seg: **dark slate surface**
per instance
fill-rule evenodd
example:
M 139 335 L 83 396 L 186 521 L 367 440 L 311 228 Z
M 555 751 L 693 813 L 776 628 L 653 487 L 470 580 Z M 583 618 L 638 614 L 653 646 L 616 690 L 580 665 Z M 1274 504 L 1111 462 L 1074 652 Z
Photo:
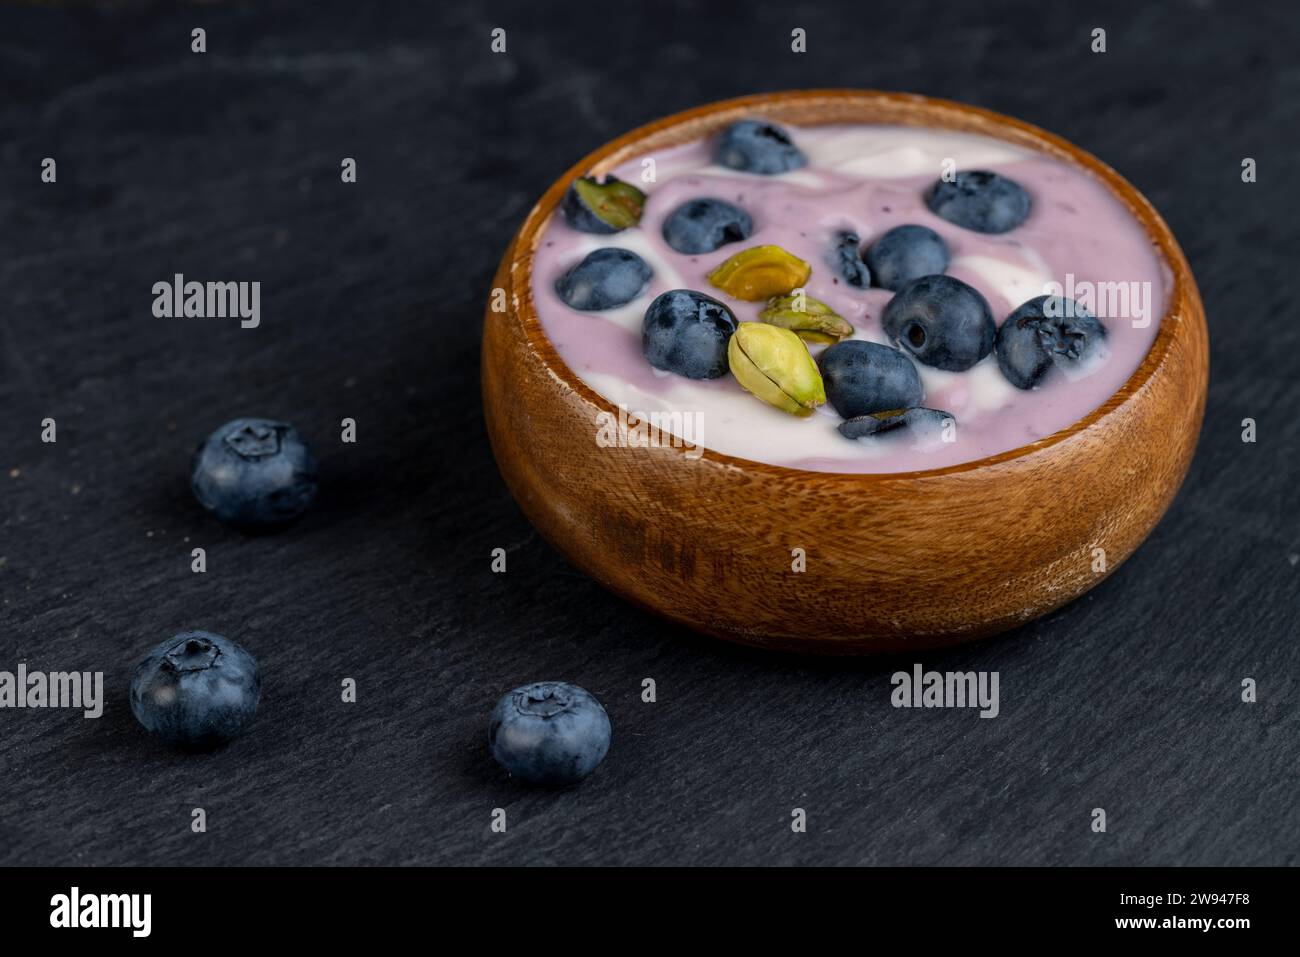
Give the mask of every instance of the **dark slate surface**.
M 11 864 L 817 863 L 1246 864 L 1296 862 L 1300 550 L 1300 324 L 1293 281 L 1300 248 L 1300 73 L 1293 44 L 1300 18 L 1257 5 L 1197 3 L 1070 10 L 1061 5 L 791 3 L 779 11 L 685 3 L 585 5 L 566 17 L 549 4 L 510 2 L 484 9 L 427 4 L 122 5 L 102 11 L 4 7 L 0 27 L 0 668 L 104 670 L 109 706 L 97 722 L 63 711 L 0 711 L 0 862 Z M 834 85 L 903 89 L 959 98 L 1038 122 L 1106 158 L 1150 197 L 1183 241 L 1207 301 L 1213 344 L 1211 396 L 1198 456 L 1171 512 L 1125 569 L 1079 602 L 1000 640 L 924 659 L 928 667 L 999 670 L 1003 714 L 891 709 L 888 674 L 904 662 L 808 660 L 755 653 L 701 639 L 625 606 L 569 566 L 532 531 L 498 478 L 477 406 L 480 313 L 495 263 L 532 200 L 577 156 L 640 122 L 712 99 L 761 90 Z M 161 751 L 132 720 L 125 697 L 131 665 L 151 645 L 184 626 L 220 630 L 259 655 L 267 681 L 255 732 L 222 752 L 195 758 Z M 206 520 L 186 489 L 187 456 L 206 431 L 238 413 L 284 416 L 315 438 L 326 478 L 318 509 L 286 534 L 249 539 Z M 616 728 L 610 759 L 581 789 L 559 795 L 522 790 L 485 754 L 486 714 L 504 689 L 539 676 L 573 679 L 604 699 Z M 150 286 L 173 275 L 263 282 L 263 326 L 152 319 Z M 337 442 L 341 417 L 359 420 L 358 445 Z M 339 183 L 341 157 L 359 159 L 360 183 Z M 508 55 L 487 52 L 492 27 L 508 28 Z M 809 54 L 789 53 L 791 27 L 809 30 Z M 58 185 L 38 183 L 43 156 L 59 161 Z M 208 29 L 209 53 L 189 53 L 191 27 Z M 1109 53 L 1088 52 L 1092 27 L 1108 29 Z M 492 548 L 509 550 L 509 574 L 489 573 Z M 1241 157 L 1258 159 L 1259 183 L 1240 183 Z M 207 547 L 210 572 L 189 572 L 193 546 Z M 508 809 L 508 833 L 489 833 L 491 808 Z M 359 704 L 339 702 L 343 677 L 359 681 Z M 1109 833 L 1090 833 L 1089 810 L 1107 809 Z M 1240 704 L 1239 682 L 1257 679 L 1260 702 Z M 43 417 L 57 418 L 58 444 L 38 441 Z M 207 809 L 209 833 L 190 833 L 192 807 Z M 790 832 L 794 806 L 808 809 L 809 833 Z M 640 703 L 644 676 L 657 679 L 659 703 Z M 1240 441 L 1245 416 L 1258 420 L 1258 443 Z

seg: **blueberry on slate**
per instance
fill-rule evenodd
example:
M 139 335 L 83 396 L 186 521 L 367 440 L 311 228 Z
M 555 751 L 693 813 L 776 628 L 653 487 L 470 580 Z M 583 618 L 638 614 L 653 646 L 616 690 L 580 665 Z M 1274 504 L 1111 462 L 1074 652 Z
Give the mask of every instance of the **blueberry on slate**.
M 605 247 L 594 251 L 556 280 L 555 289 L 562 300 L 573 309 L 583 311 L 605 310 L 626 304 L 640 295 L 653 275 L 651 268 L 635 253 L 624 249 Z
M 830 264 L 839 275 L 850 285 L 857 288 L 868 288 L 871 283 L 872 273 L 860 253 L 860 240 L 857 234 L 850 231 L 836 233 L 836 240 L 829 257 Z
M 241 418 L 229 422 L 212 432 L 196 451 L 191 462 L 191 486 L 200 504 L 222 521 L 241 526 L 267 526 L 287 522 L 299 516 L 314 499 L 317 489 L 317 465 L 314 457 L 297 430 L 285 423 L 261 418 Z
M 949 413 L 938 410 L 918 407 L 909 409 L 890 415 L 863 415 L 839 423 L 838 430 L 845 438 L 855 439 L 884 436 L 907 431 L 919 436 L 931 435 L 943 427 L 946 422 L 955 421 Z
M 881 322 L 886 334 L 923 364 L 949 371 L 964 371 L 989 354 L 993 347 L 996 329 L 988 303 L 978 291 L 960 280 L 944 275 L 930 275 L 913 280 L 902 287 L 884 308 Z
M 787 132 L 777 125 L 765 121 L 743 120 L 733 124 L 720 134 L 715 153 L 715 163 L 739 171 L 768 175 L 775 175 L 802 167 L 807 164 L 807 158 L 793 143 Z
M 205 631 L 187 631 L 176 635 L 155 647 L 135 668 L 130 687 L 130 703 L 133 714 L 145 728 L 168 744 L 194 749 L 211 748 L 241 734 L 255 714 L 260 696 L 261 678 L 256 660 L 240 646 L 224 637 Z
M 1029 194 L 1015 181 L 990 171 L 966 171 L 956 173 L 953 181 L 937 180 L 924 196 L 930 210 L 945 220 L 974 231 L 993 234 L 1007 232 L 1023 223 L 1032 208 Z
M 601 183 L 592 177 L 580 177 L 572 183 L 561 201 L 560 210 L 567 223 L 576 230 L 597 234 L 611 234 L 638 224 L 647 198 L 642 191 L 610 174 Z
M 489 730 L 489 746 L 493 756 L 508 772 L 530 784 L 557 786 L 573 784 L 589 776 L 605 757 L 610 744 L 611 727 L 607 714 L 597 699 L 581 688 L 562 682 L 537 682 L 514 689 L 499 700 L 492 713 Z
M 882 344 L 861 340 L 847 340 L 832 345 L 822 352 L 818 362 L 827 399 L 840 416 L 847 419 L 879 412 L 905 409 L 918 405 L 923 399 L 923 389 L 918 372 L 910 359 L 898 350 Z
M 886 232 L 873 243 L 864 256 L 877 286 L 894 291 L 898 290 L 907 282 L 922 276 L 940 274 L 946 270 L 950 258 L 946 243 L 936 232 L 922 225 L 907 224 L 895 227 Z
M 695 198 L 687 201 L 676 208 L 664 222 L 662 232 L 665 240 L 672 249 L 685 254 L 711 253 L 723 245 L 747 239 L 752 233 L 752 220 L 748 213 L 735 205 L 713 198 Z
M 1045 295 L 1027 301 L 1010 314 L 998 330 L 995 349 L 998 366 L 1007 380 L 1020 389 L 1030 389 L 1053 367 L 1067 368 L 1076 367 L 1090 358 L 1106 336 L 1106 329 L 1092 314 L 1072 300 L 1062 297 Z
M 737 320 L 729 308 L 719 301 L 697 291 L 678 289 L 663 293 L 650 304 L 643 319 L 642 342 L 643 351 L 651 366 L 695 379 L 717 378 L 728 372 L 727 348 L 729 340 L 737 327 Z

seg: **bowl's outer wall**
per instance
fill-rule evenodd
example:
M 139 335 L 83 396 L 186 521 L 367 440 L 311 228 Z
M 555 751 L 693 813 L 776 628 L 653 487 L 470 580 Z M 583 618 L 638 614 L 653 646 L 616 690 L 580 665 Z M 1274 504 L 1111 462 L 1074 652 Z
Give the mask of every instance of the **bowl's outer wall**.
M 551 543 L 580 568 L 625 598 L 700 631 L 749 644 L 805 650 L 853 652 L 917 649 L 991 635 L 1051 611 L 1093 587 L 1134 551 L 1168 508 L 1190 465 L 1202 419 L 1208 375 L 1208 339 L 1201 301 L 1182 252 L 1158 213 L 1113 170 L 1064 141 L 1015 120 L 966 106 L 911 95 L 846 91 L 808 91 L 755 97 L 705 106 L 634 131 L 589 156 L 554 184 L 528 218 L 502 262 L 493 285 L 505 290 L 507 310 L 486 312 L 482 364 L 485 417 L 499 468 L 525 513 Z M 1102 407 L 1070 428 L 1017 451 L 945 469 L 894 475 L 846 475 L 785 469 L 711 452 L 694 459 L 679 448 L 605 448 L 596 443 L 602 413 L 618 413 L 563 364 L 542 331 L 531 298 L 530 264 L 540 230 L 574 175 L 608 169 L 633 155 L 706 134 L 739 118 L 760 114 L 790 123 L 871 122 L 947 127 L 1000 136 L 1081 165 L 1108 184 L 1147 229 L 1174 274 L 1169 306 L 1150 353 L 1128 383 Z M 806 570 L 794 572 L 795 548 L 806 555 Z

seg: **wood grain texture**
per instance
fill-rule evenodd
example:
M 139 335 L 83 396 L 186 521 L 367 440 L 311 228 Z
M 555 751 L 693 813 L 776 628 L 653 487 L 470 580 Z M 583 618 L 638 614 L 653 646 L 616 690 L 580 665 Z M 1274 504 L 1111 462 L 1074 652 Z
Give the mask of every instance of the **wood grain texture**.
M 485 416 L 501 472 L 531 521 L 575 564 L 627 599 L 705 633 L 756 645 L 830 652 L 894 651 L 935 646 L 994 634 L 1053 610 L 1088 590 L 1127 559 L 1163 515 L 1186 474 L 1201 426 L 1208 378 L 1208 336 L 1199 293 L 1177 241 L 1151 205 L 1112 169 L 1067 142 L 1019 121 L 961 104 L 906 94 L 825 90 L 768 94 L 699 107 L 634 130 L 581 160 L 553 184 L 523 224 L 496 277 L 511 306 L 505 315 L 487 311 L 482 359 Z M 607 171 L 638 155 L 703 136 L 754 114 L 803 125 L 851 122 L 941 127 L 996 136 L 1081 166 L 1111 189 L 1144 227 L 1173 273 L 1169 305 L 1149 355 L 1119 392 L 1084 420 L 1021 449 L 949 468 L 894 475 L 838 475 L 781 468 L 707 451 L 698 458 L 674 447 L 606 447 L 595 442 L 603 416 L 617 417 L 618 409 L 588 387 L 564 364 L 543 332 L 531 297 L 531 261 L 541 231 L 574 176 Z M 791 571 L 795 546 L 807 554 L 807 572 Z M 1105 572 L 1094 570 L 1096 548 L 1105 549 Z

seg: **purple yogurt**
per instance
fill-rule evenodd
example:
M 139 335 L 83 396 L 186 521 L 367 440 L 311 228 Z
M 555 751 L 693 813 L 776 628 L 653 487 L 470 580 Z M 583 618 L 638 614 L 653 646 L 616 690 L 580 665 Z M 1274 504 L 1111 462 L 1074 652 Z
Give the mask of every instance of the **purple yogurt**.
M 747 174 L 712 165 L 710 141 L 699 141 L 643 155 L 614 169 L 615 176 L 638 185 L 649 195 L 640 225 L 606 237 L 578 232 L 554 214 L 541 233 L 533 265 L 532 293 L 542 326 L 565 363 L 593 390 L 636 418 L 660 417 L 689 449 L 707 448 L 733 456 L 781 466 L 831 472 L 896 473 L 950 466 L 1011 450 L 1065 429 L 1104 403 L 1135 371 L 1151 347 L 1168 300 L 1173 277 L 1147 233 L 1121 202 L 1087 171 L 992 138 L 935 129 L 858 125 L 786 128 L 809 159 L 807 167 L 773 177 Z M 740 321 L 755 321 L 763 304 L 734 300 L 711 285 L 705 275 L 733 254 L 755 245 L 776 244 L 813 265 L 805 290 L 854 324 L 856 337 L 886 343 L 879 317 L 893 293 L 879 288 L 859 290 L 846 284 L 826 260 L 837 233 L 852 229 L 866 246 L 888 229 L 908 222 L 927 226 L 943 236 L 953 257 L 946 273 L 974 286 L 986 297 L 998 324 L 1022 302 L 1050 291 L 1074 297 L 1101 319 L 1108 333 L 1101 359 L 1069 377 L 1055 370 L 1031 391 L 1019 391 L 1004 379 L 992 354 L 962 374 L 917 365 L 926 391 L 924 405 L 951 413 L 957 424 L 947 437 L 845 439 L 835 428 L 841 420 L 828 405 L 805 419 L 785 414 L 750 395 L 731 376 L 699 382 L 652 368 L 642 354 L 640 329 L 645 310 L 655 296 L 671 288 L 695 288 L 727 303 Z M 1024 224 L 1002 235 L 976 234 L 931 214 L 922 196 L 949 159 L 960 169 L 992 169 L 1019 182 L 1032 196 L 1033 209 Z M 606 246 L 630 249 L 648 262 L 655 274 L 641 296 L 624 306 L 600 312 L 577 312 L 563 303 L 554 290 L 555 279 L 593 250 Z M 663 240 L 663 220 L 685 200 L 708 196 L 734 203 L 749 212 L 755 228 L 748 239 L 699 256 L 677 253 Z M 652 158 L 654 180 L 643 178 Z

